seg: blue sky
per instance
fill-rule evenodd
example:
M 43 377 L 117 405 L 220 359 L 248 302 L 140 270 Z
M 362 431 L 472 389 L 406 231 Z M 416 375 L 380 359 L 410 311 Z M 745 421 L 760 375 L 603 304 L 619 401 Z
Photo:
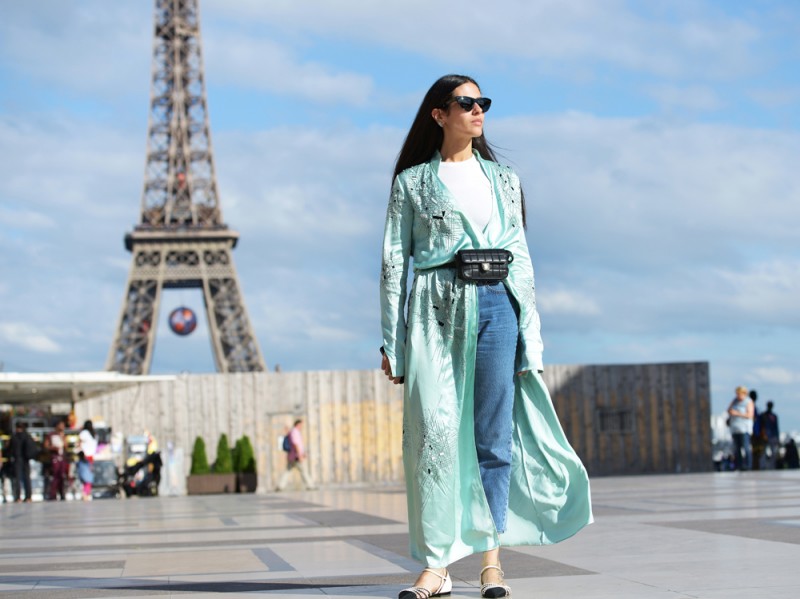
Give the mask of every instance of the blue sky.
M 794 1 L 530 0 L 487 2 L 247 1 L 204 0 L 201 4 L 207 90 L 223 217 L 242 237 L 235 258 L 250 315 L 268 365 L 290 370 L 371 368 L 377 365 L 379 247 L 393 161 L 423 93 L 438 76 L 452 71 L 471 74 L 494 101 L 485 133 L 524 180 L 530 216 L 528 235 L 536 269 L 547 364 L 710 361 L 714 412 L 723 410 L 737 384 L 758 388 L 762 400 L 773 399 L 786 428 L 800 429 L 800 242 L 800 180 L 797 175 L 800 152 L 800 4 Z M 38 0 L 4 4 L 0 11 L 0 356 L 6 371 L 102 370 L 121 305 L 130 258 L 121 241 L 138 219 L 142 190 L 152 56 L 152 3 L 136 0 L 65 2 Z M 164 296 L 153 370 L 158 372 L 214 370 L 205 322 L 187 339 L 171 335 L 165 325 L 168 310 L 184 303 L 203 313 L 200 293 L 175 290 Z

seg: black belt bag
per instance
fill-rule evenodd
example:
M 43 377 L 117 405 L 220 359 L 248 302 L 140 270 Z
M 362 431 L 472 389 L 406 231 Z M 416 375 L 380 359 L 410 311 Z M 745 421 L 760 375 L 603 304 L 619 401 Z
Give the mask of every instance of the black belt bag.
M 513 260 L 513 255 L 509 250 L 495 249 L 468 249 L 458 251 L 455 262 L 459 278 L 474 282 L 494 282 L 501 281 L 507 278 L 509 265 Z

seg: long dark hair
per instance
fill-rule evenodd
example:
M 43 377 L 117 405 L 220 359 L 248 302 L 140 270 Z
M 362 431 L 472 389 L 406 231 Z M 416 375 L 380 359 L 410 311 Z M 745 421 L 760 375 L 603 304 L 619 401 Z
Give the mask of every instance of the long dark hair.
M 86 420 L 83 426 L 83 430 L 88 430 L 91 435 L 94 439 L 95 435 L 93 424 L 91 420 Z
M 454 90 L 465 83 L 471 83 L 480 88 L 479 84 L 472 78 L 465 75 L 450 74 L 439 78 L 430 88 L 424 97 L 401 148 L 394 168 L 393 179 L 401 172 L 406 169 L 429 161 L 441 147 L 444 139 L 443 129 L 437 125 L 432 116 L 433 109 L 440 108 L 444 109 L 452 98 Z M 479 137 L 473 138 L 472 147 L 486 160 L 498 162 L 493 149 L 482 132 Z M 522 218 L 524 227 L 526 220 L 526 214 L 524 194 L 521 189 L 522 198 Z

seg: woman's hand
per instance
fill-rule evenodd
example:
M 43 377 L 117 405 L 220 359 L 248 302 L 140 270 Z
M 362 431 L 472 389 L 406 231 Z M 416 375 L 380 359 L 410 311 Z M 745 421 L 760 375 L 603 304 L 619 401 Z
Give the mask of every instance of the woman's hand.
M 382 357 L 382 361 L 381 368 L 388 378 L 395 384 L 402 384 L 404 381 L 404 377 L 395 377 L 392 375 L 391 366 L 388 359 L 385 354 Z

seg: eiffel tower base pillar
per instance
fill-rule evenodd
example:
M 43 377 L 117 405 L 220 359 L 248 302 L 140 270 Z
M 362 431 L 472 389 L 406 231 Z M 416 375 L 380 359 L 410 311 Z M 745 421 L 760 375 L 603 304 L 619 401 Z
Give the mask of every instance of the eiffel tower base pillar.
M 125 239 L 133 256 L 126 292 L 114 340 L 107 362 L 107 369 L 128 374 L 146 374 L 150 371 L 162 291 L 166 288 L 202 288 L 215 362 L 218 372 L 248 372 L 265 370 L 265 365 L 248 319 L 232 257 L 232 249 L 236 241 L 235 233 L 225 230 L 225 235 L 217 238 L 191 234 L 184 240 L 173 234 L 168 238 L 142 239 L 135 233 Z

